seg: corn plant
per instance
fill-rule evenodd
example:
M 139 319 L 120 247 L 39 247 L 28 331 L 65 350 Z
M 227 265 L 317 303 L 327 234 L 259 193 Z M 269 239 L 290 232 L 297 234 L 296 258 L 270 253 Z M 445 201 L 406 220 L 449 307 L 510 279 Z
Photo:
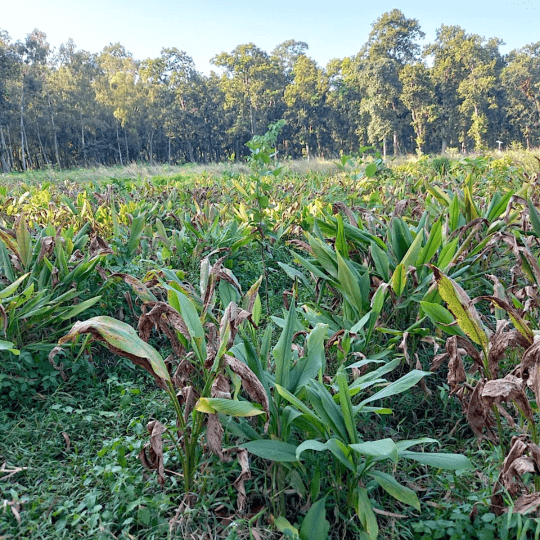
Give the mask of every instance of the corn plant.
M 257 302 L 260 279 L 244 297 L 245 309 L 239 307 L 235 301 L 230 301 L 219 320 L 214 316 L 216 290 L 228 291 L 228 297 L 240 298 L 238 283 L 232 274 L 222 267 L 223 257 L 211 266 L 207 257 L 201 264 L 201 296 L 197 295 L 181 281 L 173 271 L 164 270 L 160 279 L 160 294 L 166 294 L 167 301 L 160 301 L 144 284 L 133 279 L 127 279 L 143 302 L 143 312 L 138 323 L 139 335 L 128 325 L 109 317 L 97 317 L 75 324 L 69 333 L 59 341 L 63 343 L 75 340 L 79 335 L 86 334 L 101 342 L 113 352 L 127 358 L 150 373 L 169 397 L 176 419 L 175 425 L 167 427 L 156 419 L 148 424 L 150 447 L 139 456 L 144 465 L 157 471 L 160 484 L 165 482 L 163 458 L 163 437 L 167 438 L 177 451 L 182 470 L 186 500 L 189 505 L 202 448 L 201 436 L 206 431 L 207 447 L 224 461 L 231 461 L 231 455 L 237 455 L 243 471 L 235 483 L 239 493 L 238 504 L 241 509 L 247 500 L 243 481 L 250 476 L 246 450 L 238 448 L 222 449 L 223 430 L 218 418 L 218 413 L 236 417 L 247 417 L 266 414 L 266 425 L 269 421 L 269 409 L 266 391 L 248 366 L 230 354 L 239 326 L 248 319 L 254 325 L 253 310 L 261 302 Z M 173 352 L 165 359 L 148 341 L 153 327 L 157 328 L 168 337 Z M 253 403 L 240 397 L 237 382 L 242 384 Z M 233 382 L 234 393 L 229 380 Z
M 469 460 L 460 455 L 411 451 L 411 447 L 438 441 L 428 438 L 395 442 L 390 439 L 370 440 L 358 428 L 368 415 L 387 414 L 393 412 L 378 402 L 408 390 L 430 373 L 414 370 L 389 384 L 384 376 L 398 367 L 402 359 L 398 357 L 391 361 L 367 359 L 352 363 L 345 369 L 341 367 L 329 383 L 325 383 L 327 370 L 324 345 L 329 326 L 320 323 L 307 335 L 304 348 L 295 347 L 293 341 L 300 328 L 293 303 L 284 321 L 281 335 L 272 352 L 273 360 L 268 369 L 263 359 L 270 351 L 268 342 L 261 345 L 262 359 L 248 343 L 235 348 L 246 360 L 261 381 L 269 396 L 270 414 L 269 438 L 264 438 L 243 421 L 230 420 L 226 428 L 234 435 L 250 440 L 240 446 L 257 456 L 275 461 L 275 475 L 276 490 L 283 489 L 277 474 L 282 466 L 292 472 L 306 457 L 306 451 L 329 451 L 333 464 L 332 475 L 333 481 L 346 486 L 344 500 L 337 503 L 356 512 L 367 539 L 377 539 L 378 524 L 364 483 L 370 480 L 377 482 L 382 489 L 401 502 L 419 509 L 419 500 L 412 490 L 399 483 L 380 466 L 389 460 L 395 467 L 400 459 L 407 459 L 440 468 L 455 469 L 472 468 Z M 364 369 L 374 364 L 376 368 L 348 383 L 348 370 Z M 309 490 L 316 492 L 320 489 L 312 485 Z

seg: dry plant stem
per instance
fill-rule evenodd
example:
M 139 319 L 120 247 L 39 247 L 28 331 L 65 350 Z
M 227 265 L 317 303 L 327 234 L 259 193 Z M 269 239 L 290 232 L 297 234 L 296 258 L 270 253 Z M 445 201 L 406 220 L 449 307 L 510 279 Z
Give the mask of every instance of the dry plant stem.
M 494 403 L 492 409 L 496 419 L 497 428 L 499 437 L 499 442 L 501 449 L 502 455 L 505 456 L 507 451 L 505 443 L 504 445 L 503 430 L 500 412 Z M 489 380 L 492 380 L 491 372 L 489 368 L 488 357 L 488 352 L 482 344 L 483 360 L 485 373 Z

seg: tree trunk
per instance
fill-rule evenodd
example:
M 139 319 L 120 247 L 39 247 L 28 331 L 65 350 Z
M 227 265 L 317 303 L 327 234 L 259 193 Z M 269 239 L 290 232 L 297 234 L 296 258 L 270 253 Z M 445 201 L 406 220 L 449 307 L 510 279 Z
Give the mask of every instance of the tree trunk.
M 387 153 L 387 144 L 386 139 L 387 138 L 383 139 L 383 157 L 385 160 Z
M 59 153 L 57 137 L 56 133 L 56 129 L 54 121 L 54 117 L 51 104 L 50 97 L 48 96 L 49 113 L 50 113 L 52 127 L 53 129 L 53 133 L 55 149 L 55 153 L 57 165 L 57 166 L 61 171 L 61 163 Z
M 116 129 L 118 150 L 119 153 L 120 165 L 123 166 L 123 162 L 122 157 L 120 145 L 119 135 L 118 124 L 117 127 L 117 131 Z
M 393 133 L 393 150 L 394 156 L 395 156 L 399 155 L 399 144 L 398 140 L 397 133 L 395 130 Z
M 36 131 L 42 155 L 44 161 L 46 165 L 50 164 L 50 162 L 47 157 L 45 150 L 43 146 L 42 141 L 40 136 L 39 125 L 36 118 Z
M 441 145 L 441 154 L 444 154 L 446 152 L 447 146 L 447 142 L 446 138 L 443 137 Z
M 84 131 L 84 127 L 83 120 L 82 111 L 80 111 L 81 131 L 81 141 L 83 156 L 83 160 L 84 164 L 87 164 L 86 148 L 85 144 Z
M 11 168 L 15 168 L 15 160 L 14 156 L 13 147 L 11 139 L 9 125 L 7 127 L 8 143 L 10 159 L 11 164 Z
M 0 157 L 2 168 L 4 173 L 8 173 L 10 172 L 10 168 L 8 162 L 9 158 L 9 156 L 7 161 L 5 157 L 6 153 L 7 148 L 5 141 L 2 127 L 0 125 L 0 140 L 1 148 Z
M 193 146 L 190 139 L 188 138 L 186 142 L 187 144 L 188 149 L 189 159 L 191 163 L 195 163 L 196 160 L 195 159 L 193 150 Z
M 28 141 L 26 131 L 24 124 L 23 125 L 23 139 L 25 143 L 26 147 L 26 149 L 27 161 L 30 168 L 33 168 L 33 165 L 28 146 Z
M 20 120 L 21 142 L 21 148 L 22 166 L 24 172 L 27 168 L 25 156 L 24 141 L 24 76 L 23 78 L 21 90 L 20 115 Z
M 127 131 L 124 127 L 125 142 L 126 152 L 126 164 L 130 163 L 129 162 L 129 152 L 127 136 Z

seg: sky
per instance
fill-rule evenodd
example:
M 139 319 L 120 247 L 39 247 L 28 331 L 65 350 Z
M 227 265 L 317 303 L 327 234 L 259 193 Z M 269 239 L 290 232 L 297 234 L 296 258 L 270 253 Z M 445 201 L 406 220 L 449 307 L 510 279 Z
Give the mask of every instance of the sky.
M 433 42 L 440 24 L 459 25 L 469 33 L 500 38 L 507 44 L 500 48 L 503 53 L 540 40 L 540 1 L 470 0 L 419 0 L 396 3 L 383 0 L 322 0 L 274 0 L 264 3 L 241 0 L 0 0 L 0 29 L 6 30 L 13 41 L 22 40 L 35 28 L 45 32 L 50 45 L 57 48 L 71 37 L 77 47 L 95 54 L 111 43 L 119 42 L 138 60 L 159 57 L 162 47 L 175 47 L 186 52 L 194 60 L 197 70 L 207 74 L 212 70 L 219 71 L 209 60 L 222 51 L 230 52 L 239 44 L 252 43 L 269 53 L 279 44 L 289 39 L 306 42 L 309 46 L 308 54 L 323 67 L 333 58 L 342 58 L 356 54 L 367 40 L 372 25 L 382 14 L 395 8 L 400 9 L 406 17 L 417 19 L 426 36 L 422 44 Z

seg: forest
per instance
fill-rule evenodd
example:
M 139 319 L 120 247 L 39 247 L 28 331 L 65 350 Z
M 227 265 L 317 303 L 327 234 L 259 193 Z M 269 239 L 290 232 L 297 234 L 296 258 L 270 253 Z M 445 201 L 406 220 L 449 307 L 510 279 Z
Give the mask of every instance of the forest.
M 269 124 L 283 118 L 287 123 L 277 144 L 281 158 L 331 158 L 358 153 L 363 146 L 374 145 L 382 155 L 395 154 L 481 151 L 485 149 L 529 148 L 540 143 L 540 43 L 529 44 L 506 55 L 500 53 L 501 40 L 469 33 L 461 27 L 441 25 L 432 44 L 420 45 L 424 35 L 419 22 L 396 9 L 381 16 L 373 24 L 368 39 L 355 56 L 332 60 L 323 68 L 308 56 L 308 44 L 292 39 L 280 44 L 269 53 L 250 43 L 237 46 L 233 51 L 217 53 L 211 61 L 215 68 L 208 76 L 198 72 L 190 54 L 174 47 L 162 49 L 160 57 L 137 60 L 119 43 L 111 44 L 98 53 L 77 50 L 73 39 L 52 51 L 44 31 L 35 29 L 25 39 L 14 41 L 0 29 L 0 158 L 2 171 L 123 164 L 133 161 L 176 164 L 242 160 L 247 155 L 246 141 L 265 132 Z

